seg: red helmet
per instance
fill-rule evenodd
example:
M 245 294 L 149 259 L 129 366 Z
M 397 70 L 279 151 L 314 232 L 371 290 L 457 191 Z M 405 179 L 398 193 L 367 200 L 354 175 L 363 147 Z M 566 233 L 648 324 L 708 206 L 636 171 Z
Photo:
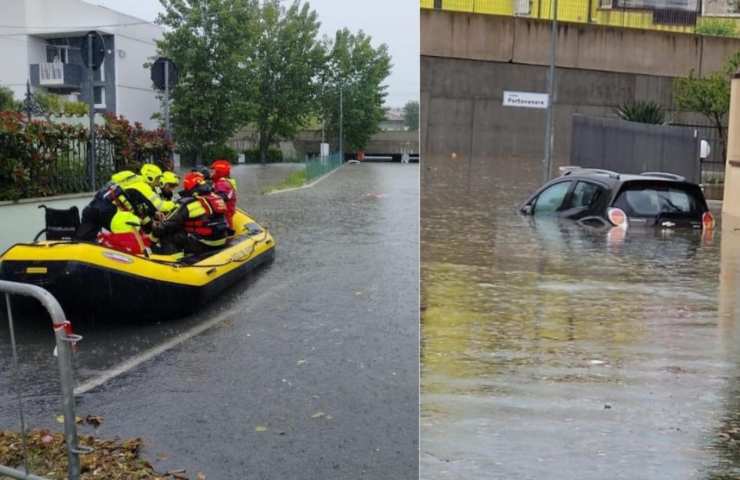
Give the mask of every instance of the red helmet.
M 211 164 L 211 168 L 213 172 L 212 175 L 213 180 L 217 180 L 221 178 L 230 176 L 230 168 L 231 166 L 228 160 L 216 160 Z
M 192 171 L 187 173 L 184 177 L 183 183 L 183 187 L 186 192 L 188 192 L 192 190 L 199 185 L 205 181 L 205 178 L 202 173 L 196 171 Z

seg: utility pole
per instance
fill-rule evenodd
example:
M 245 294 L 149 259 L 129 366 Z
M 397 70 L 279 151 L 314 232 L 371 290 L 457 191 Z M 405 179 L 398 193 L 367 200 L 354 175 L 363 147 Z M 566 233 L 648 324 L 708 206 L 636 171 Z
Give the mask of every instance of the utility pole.
M 94 122 L 95 114 L 94 83 L 93 60 L 93 34 L 88 34 L 86 39 L 88 48 L 87 50 L 88 56 L 87 60 L 89 89 L 89 134 L 90 152 L 89 156 L 90 160 L 90 185 L 91 191 L 96 191 L 96 153 L 95 130 L 95 126 Z
M 170 110 L 169 89 L 170 73 L 169 71 L 170 63 L 168 60 L 164 65 L 164 77 L 165 91 L 164 95 L 165 105 L 165 133 L 167 141 L 170 141 L 172 137 L 170 131 Z M 168 168 L 174 168 L 173 160 L 172 156 L 172 152 L 170 152 L 168 160 Z
M 543 175 L 545 182 L 549 181 L 552 165 L 552 154 L 554 143 L 554 126 L 553 109 L 555 100 L 556 82 L 556 71 L 555 67 L 556 61 L 558 0 L 552 0 L 551 4 L 553 16 L 551 27 L 550 59 L 548 77 L 548 106 L 546 112 L 545 145 L 544 143 Z

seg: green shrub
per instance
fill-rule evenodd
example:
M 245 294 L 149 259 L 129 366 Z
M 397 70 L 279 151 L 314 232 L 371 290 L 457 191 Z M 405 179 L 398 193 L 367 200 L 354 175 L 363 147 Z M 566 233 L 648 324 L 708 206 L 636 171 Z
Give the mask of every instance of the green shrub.
M 85 127 L 44 121 L 27 122 L 20 112 L 0 112 L 0 200 L 15 200 L 21 198 L 49 196 L 64 193 L 73 193 L 89 190 L 86 165 L 86 146 L 89 133 Z M 103 185 L 114 169 L 137 168 L 143 161 L 152 161 L 164 165 L 173 149 L 172 143 L 167 141 L 162 130 L 149 131 L 142 128 L 141 124 L 130 125 L 126 119 L 112 115 L 107 117 L 105 126 L 97 128 L 98 142 L 97 185 Z
M 74 101 L 66 100 L 68 101 L 63 101 L 62 106 L 63 113 L 65 116 L 78 117 L 82 117 L 88 115 L 89 109 L 88 104 L 83 102 L 78 101 Z
M 665 112 L 662 107 L 655 102 L 651 101 L 641 101 L 624 104 L 617 108 L 616 112 L 619 117 L 627 121 L 651 124 L 661 124 L 665 123 Z
M 221 145 L 217 146 L 211 146 L 206 148 L 203 155 L 203 163 L 209 164 L 213 161 L 219 159 L 223 159 L 228 160 L 232 163 L 236 163 L 238 159 L 238 154 L 236 150 L 226 145 Z
M 53 94 L 43 90 L 39 90 L 34 93 L 36 100 L 43 111 L 44 114 L 51 115 L 61 115 L 63 112 L 63 104 L 65 100 L 59 95 Z
M 16 101 L 13 94 L 12 90 L 6 87 L 0 86 L 0 111 L 18 111 L 21 106 L 20 102 Z
M 705 18 L 696 26 L 695 33 L 699 35 L 712 36 L 733 37 L 737 36 L 736 27 L 734 20 L 716 19 Z

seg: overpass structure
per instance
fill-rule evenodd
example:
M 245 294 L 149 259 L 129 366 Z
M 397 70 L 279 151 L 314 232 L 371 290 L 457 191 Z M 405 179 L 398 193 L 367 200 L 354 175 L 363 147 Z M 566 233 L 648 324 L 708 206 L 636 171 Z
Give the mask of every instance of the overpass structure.
M 413 159 L 418 160 L 419 152 L 419 131 L 394 131 L 381 131 L 372 136 L 364 152 L 366 160 L 383 160 L 400 161 L 405 153 Z M 300 131 L 292 140 L 279 142 L 284 155 L 288 158 L 294 157 L 302 158 L 306 155 L 319 155 L 322 141 L 322 133 L 320 129 Z M 256 140 L 258 136 L 253 130 L 243 129 L 230 140 L 230 146 L 240 152 L 249 149 L 256 148 Z M 338 151 L 337 138 L 325 138 L 326 143 L 330 143 L 332 151 Z M 354 158 L 355 152 L 350 152 L 345 150 L 345 157 Z
M 369 160 L 376 159 L 383 159 L 395 161 L 400 161 L 403 155 L 407 154 L 418 159 L 419 151 L 419 131 L 382 131 L 373 135 L 364 151 L 365 158 Z M 293 141 L 296 151 L 311 155 L 318 154 L 320 150 L 321 136 L 321 130 L 301 131 Z M 335 148 L 335 142 L 331 142 L 333 151 Z M 345 152 L 348 156 L 354 154 L 354 152 Z

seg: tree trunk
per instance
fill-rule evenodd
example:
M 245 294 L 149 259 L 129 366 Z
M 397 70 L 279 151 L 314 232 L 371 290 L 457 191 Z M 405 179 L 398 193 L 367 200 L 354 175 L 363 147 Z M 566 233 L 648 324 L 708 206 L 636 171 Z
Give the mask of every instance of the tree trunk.
M 723 128 L 722 119 L 720 116 L 715 116 L 714 119 L 716 127 L 717 127 L 720 139 L 720 143 L 722 152 L 722 161 L 725 162 L 727 161 L 727 141 L 725 133 L 725 129 Z
M 269 149 L 271 142 L 271 136 L 272 136 L 269 132 L 265 131 L 260 131 L 259 140 L 259 146 L 260 162 L 264 165 L 267 161 L 267 157 Z

